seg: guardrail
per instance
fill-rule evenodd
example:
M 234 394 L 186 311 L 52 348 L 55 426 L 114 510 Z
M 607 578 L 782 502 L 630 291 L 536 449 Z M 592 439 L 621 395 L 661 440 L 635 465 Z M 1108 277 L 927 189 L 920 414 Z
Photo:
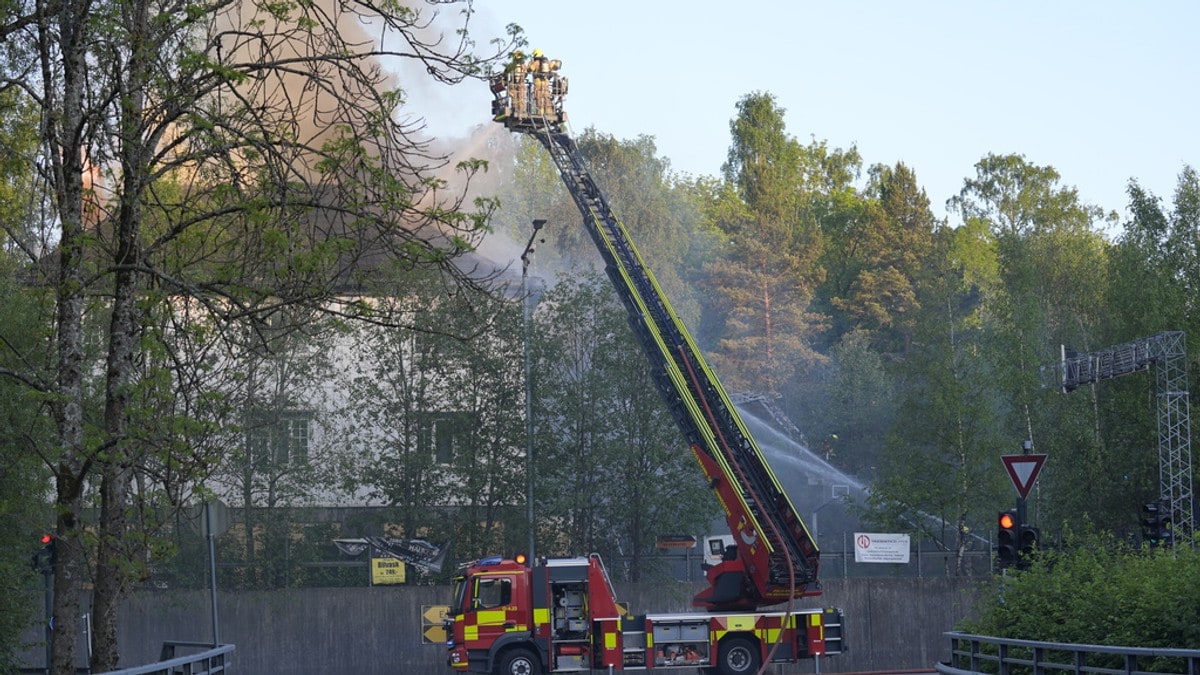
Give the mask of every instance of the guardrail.
M 1076 675 L 1200 675 L 1200 650 L 1123 647 L 1033 641 L 983 636 L 957 632 L 946 632 L 950 641 L 951 662 L 936 664 L 935 669 L 943 675 L 1045 675 L 1052 671 L 1070 672 Z
M 236 645 L 228 644 L 214 646 L 210 643 L 178 641 L 165 641 L 162 646 L 160 661 L 152 664 L 113 671 L 96 675 L 211 675 L 227 673 L 227 656 L 234 651 Z M 186 656 L 174 657 L 176 650 L 181 648 L 207 648 L 203 651 Z

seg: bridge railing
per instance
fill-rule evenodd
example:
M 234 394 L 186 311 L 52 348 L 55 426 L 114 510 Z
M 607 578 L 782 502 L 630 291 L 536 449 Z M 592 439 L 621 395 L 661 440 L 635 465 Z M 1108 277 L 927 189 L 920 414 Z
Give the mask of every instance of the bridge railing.
M 1200 675 L 1200 650 L 1123 647 L 1034 641 L 974 635 L 960 632 L 948 632 L 951 658 L 949 662 L 936 664 L 936 670 L 943 675 L 1051 675 L 1055 672 L 1068 672 L 1077 675 L 1091 674 L 1104 675 Z

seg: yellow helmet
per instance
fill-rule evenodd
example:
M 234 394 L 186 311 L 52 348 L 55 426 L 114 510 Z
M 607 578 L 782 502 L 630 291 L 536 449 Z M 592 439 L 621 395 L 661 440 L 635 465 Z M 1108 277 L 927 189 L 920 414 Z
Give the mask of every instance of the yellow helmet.
M 538 49 L 534 49 L 532 53 L 533 58 L 542 58 L 543 54 L 542 50 Z

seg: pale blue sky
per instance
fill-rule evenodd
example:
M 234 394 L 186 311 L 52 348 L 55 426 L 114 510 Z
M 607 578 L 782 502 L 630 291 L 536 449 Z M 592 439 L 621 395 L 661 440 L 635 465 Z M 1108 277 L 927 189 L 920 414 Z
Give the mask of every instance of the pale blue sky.
M 1030 162 L 1056 167 L 1064 185 L 1077 187 L 1085 202 L 1124 212 L 1126 182 L 1131 176 L 1170 204 L 1178 174 L 1185 164 L 1200 167 L 1197 97 L 1200 80 L 1200 2 L 941 1 L 913 2 L 665 1 L 535 2 L 531 0 L 476 0 L 478 37 L 501 32 L 509 21 L 522 26 L 532 46 L 560 59 L 571 86 L 566 106 L 576 134 L 589 126 L 624 139 L 649 134 L 676 171 L 717 176 L 730 144 L 729 125 L 739 98 L 752 91 L 770 91 L 786 111 L 787 131 L 805 143 L 814 138 L 843 149 L 855 143 L 866 164 L 903 161 L 915 170 L 938 215 L 987 152 L 1024 154 Z M 431 130 L 445 134 L 485 120 L 489 96 L 483 88 L 454 87 L 442 95 L 457 114 L 431 119 Z

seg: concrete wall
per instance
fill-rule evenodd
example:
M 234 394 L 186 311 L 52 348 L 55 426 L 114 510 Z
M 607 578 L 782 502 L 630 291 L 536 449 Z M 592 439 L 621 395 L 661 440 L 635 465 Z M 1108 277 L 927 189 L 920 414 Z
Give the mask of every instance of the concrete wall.
M 450 591 L 447 587 L 376 587 L 343 589 L 311 589 L 254 593 L 223 593 L 219 595 L 221 641 L 238 645 L 232 659 L 236 673 L 260 675 L 377 674 L 448 675 L 443 646 L 420 643 L 422 607 L 447 603 Z M 849 653 L 822 662 L 824 672 L 848 672 L 890 669 L 930 668 L 936 661 L 948 659 L 948 646 L 941 634 L 970 613 L 979 579 L 921 578 L 871 578 L 824 581 L 824 596 L 803 600 L 802 606 L 840 606 L 845 612 Z M 164 592 L 139 594 L 128 601 L 121 616 L 122 664 L 126 666 L 155 661 L 163 640 L 210 640 L 211 626 L 207 592 Z M 662 584 L 644 588 L 618 585 L 618 594 L 637 613 L 652 611 L 690 611 L 691 586 Z M 808 663 L 778 672 L 812 672 L 813 665 Z

